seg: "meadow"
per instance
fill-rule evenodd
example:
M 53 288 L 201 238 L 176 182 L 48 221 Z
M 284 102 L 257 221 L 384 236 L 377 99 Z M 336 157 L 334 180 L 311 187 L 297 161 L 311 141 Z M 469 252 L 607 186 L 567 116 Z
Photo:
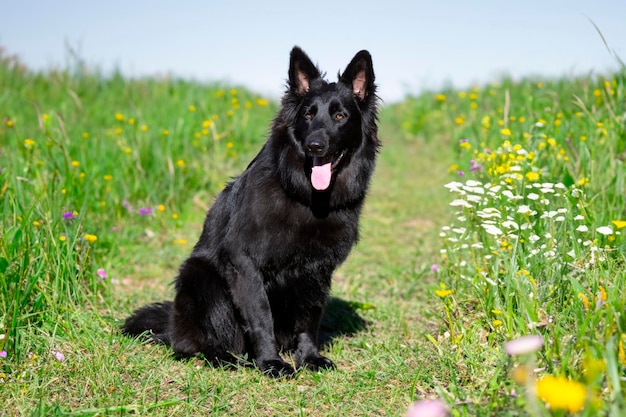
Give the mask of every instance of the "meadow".
M 589 416 L 626 414 L 626 296 L 625 291 L 626 206 L 626 72 L 561 79 L 501 79 L 465 90 L 450 88 L 418 94 L 382 107 L 380 136 L 384 145 L 362 220 L 362 239 L 335 277 L 324 351 L 339 367 L 328 373 L 299 372 L 294 379 L 272 380 L 249 368 L 211 368 L 200 360 L 176 361 L 167 348 L 125 338 L 118 332 L 122 320 L 132 309 L 151 301 L 172 299 L 172 277 L 198 237 L 206 209 L 225 183 L 244 168 L 262 144 L 278 103 L 234 85 L 204 84 L 173 78 L 127 79 L 118 74 L 106 76 L 77 62 L 65 69 L 39 73 L 29 70 L 7 53 L 0 54 L 0 405 L 0 414 L 10 416 L 196 415 L 403 416 L 412 402 L 436 398 L 455 416 Z

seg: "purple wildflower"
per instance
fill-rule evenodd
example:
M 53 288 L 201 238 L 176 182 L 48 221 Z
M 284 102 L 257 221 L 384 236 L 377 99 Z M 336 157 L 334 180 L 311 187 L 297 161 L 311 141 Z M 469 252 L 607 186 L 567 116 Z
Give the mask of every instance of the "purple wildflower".
M 150 215 L 153 213 L 153 209 L 148 207 L 149 208 L 139 208 L 138 210 L 138 214 L 143 216 Z
M 0 357 L 5 358 L 7 357 L 7 352 L 5 351 L 0 351 Z
M 543 345 L 543 340 L 542 336 L 538 335 L 526 335 L 528 336 L 523 336 L 505 343 L 504 348 L 507 354 L 512 355 L 520 355 L 537 351 L 541 349 Z
M 59 361 L 64 361 L 65 359 L 65 357 L 63 353 L 55 351 L 51 351 L 51 352 L 55 358 Z
M 474 172 L 479 170 L 483 167 L 482 166 L 478 164 L 475 160 L 472 159 L 470 162 L 471 166 L 470 167 L 470 172 Z
M 432 264 L 431 269 L 430 267 L 431 272 L 435 272 L 435 273 L 439 272 L 439 268 L 438 264 L 434 263 L 436 264 Z
M 62 214 L 62 218 L 66 220 L 70 220 L 75 218 L 76 216 L 74 212 L 72 211 L 67 211 Z
M 102 279 L 106 279 L 107 278 L 107 274 L 104 268 L 100 268 L 98 269 L 97 270 L 97 275 L 101 277 Z
M 465 174 L 464 171 L 460 170 L 457 172 L 458 176 L 462 177 L 466 175 Z
M 432 400 L 426 399 L 417 402 L 411 405 L 411 407 L 407 410 L 406 417 L 444 417 L 449 416 L 449 412 L 448 407 L 445 402 L 439 399 Z

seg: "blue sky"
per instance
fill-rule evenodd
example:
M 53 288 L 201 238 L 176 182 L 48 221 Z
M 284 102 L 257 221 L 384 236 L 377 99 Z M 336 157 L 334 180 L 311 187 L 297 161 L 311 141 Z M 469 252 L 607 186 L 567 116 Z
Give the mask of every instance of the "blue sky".
M 626 0 L 529 0 L 514 2 L 489 0 L 399 1 L 254 1 L 180 1 L 176 2 L 127 0 L 90 1 L 62 0 L 54 1 L 0 0 L 0 44 L 10 53 L 16 54 L 29 66 L 36 69 L 64 66 L 68 59 L 68 44 L 88 64 L 106 71 L 116 67 L 131 76 L 167 74 L 204 81 L 210 80 L 225 81 L 246 86 L 260 93 L 278 98 L 284 89 L 289 51 L 294 44 L 299 45 L 333 78 L 361 48 L 372 52 L 380 95 L 386 101 L 395 101 L 410 93 L 439 88 L 447 83 L 463 88 L 472 84 L 493 81 L 505 74 L 517 77 L 528 75 L 554 76 L 606 72 L 618 67 L 616 61 L 607 50 L 590 20 L 600 28 L 611 48 L 626 61 Z

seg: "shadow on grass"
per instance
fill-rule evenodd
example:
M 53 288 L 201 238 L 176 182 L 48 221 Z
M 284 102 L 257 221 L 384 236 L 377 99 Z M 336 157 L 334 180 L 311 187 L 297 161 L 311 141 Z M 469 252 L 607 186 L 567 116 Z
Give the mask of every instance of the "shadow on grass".
M 363 303 L 347 301 L 336 297 L 331 297 L 327 305 L 320 327 L 318 335 L 318 340 L 320 347 L 328 347 L 336 337 L 351 336 L 367 328 L 368 322 L 358 314 L 357 310 L 366 310 L 374 307 Z

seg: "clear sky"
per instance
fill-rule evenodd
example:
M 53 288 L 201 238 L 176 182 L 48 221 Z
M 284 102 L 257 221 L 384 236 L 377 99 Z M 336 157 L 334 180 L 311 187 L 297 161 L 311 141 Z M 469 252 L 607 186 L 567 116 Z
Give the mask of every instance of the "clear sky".
M 262 1 L 192 0 L 170 1 L 0 0 L 0 43 L 8 53 L 17 54 L 30 68 L 63 67 L 68 60 L 68 47 L 76 51 L 87 64 L 107 71 L 115 67 L 132 76 L 167 74 L 200 80 L 228 81 L 246 86 L 260 93 L 276 98 L 283 92 L 287 73 L 289 51 L 294 44 L 300 45 L 332 80 L 358 50 L 367 49 L 372 53 L 380 96 L 386 101 L 400 100 L 405 94 L 440 88 L 447 83 L 463 88 L 472 84 L 491 81 L 505 74 L 517 77 L 528 75 L 558 76 L 593 72 L 604 73 L 618 66 L 591 22 L 597 25 L 611 48 L 626 62 L 626 0 L 507 0 L 378 1 L 320 0 Z

